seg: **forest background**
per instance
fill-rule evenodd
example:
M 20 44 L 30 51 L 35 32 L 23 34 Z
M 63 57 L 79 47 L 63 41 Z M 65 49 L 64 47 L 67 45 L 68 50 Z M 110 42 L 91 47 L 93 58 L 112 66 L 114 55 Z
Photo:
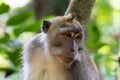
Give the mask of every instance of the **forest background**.
M 63 15 L 69 3 L 69 0 L 51 0 L 51 2 L 44 5 L 45 6 L 46 6 L 50 5 L 51 9 L 47 9 L 43 12 L 47 13 L 44 15 L 40 15 L 36 14 L 35 5 L 36 7 L 35 0 L 0 0 L 0 80 L 22 80 L 22 75 L 21 68 L 22 66 L 21 55 L 23 44 L 34 35 L 40 31 L 41 24 L 43 19 L 48 19 L 57 15 Z M 104 80 L 117 80 L 117 70 L 119 65 L 118 64 L 118 54 L 120 54 L 120 4 L 119 6 L 120 0 L 96 0 L 88 26 L 88 36 L 86 44 L 86 48 L 87 48 L 91 56 L 94 60 L 99 68 Z M 44 6 L 43 9 L 44 11 Z

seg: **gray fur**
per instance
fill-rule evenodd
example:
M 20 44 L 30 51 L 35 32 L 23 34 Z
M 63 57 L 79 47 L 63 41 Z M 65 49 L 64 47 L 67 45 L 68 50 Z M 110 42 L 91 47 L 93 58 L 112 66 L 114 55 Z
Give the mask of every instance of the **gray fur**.
M 78 48 L 80 49 L 76 51 L 77 55 L 76 55 L 74 60 L 68 64 L 64 63 L 57 57 L 55 56 L 60 54 L 62 54 L 61 53 L 63 49 L 62 47 L 58 47 L 58 45 L 60 46 L 59 42 L 59 39 L 56 38 L 59 32 L 61 23 L 65 22 L 67 17 L 68 20 L 70 15 L 66 17 L 60 17 L 54 18 L 50 20 L 52 24 L 50 28 L 47 33 L 42 32 L 38 34 L 31 39 L 25 44 L 23 52 L 23 70 L 24 80 L 100 80 L 99 76 L 99 72 L 98 72 L 96 67 L 93 62 L 86 50 L 84 48 L 84 35 L 81 41 L 77 44 L 77 50 Z M 82 28 L 80 24 L 80 23 L 75 20 L 74 20 L 72 21 L 71 21 L 68 27 L 71 25 L 74 26 L 78 27 L 82 32 Z M 57 46 L 55 47 L 53 47 L 54 44 L 57 44 Z M 85 34 L 81 32 L 83 35 Z M 56 42 L 57 40 L 58 42 Z M 51 43 L 55 43 L 53 44 Z

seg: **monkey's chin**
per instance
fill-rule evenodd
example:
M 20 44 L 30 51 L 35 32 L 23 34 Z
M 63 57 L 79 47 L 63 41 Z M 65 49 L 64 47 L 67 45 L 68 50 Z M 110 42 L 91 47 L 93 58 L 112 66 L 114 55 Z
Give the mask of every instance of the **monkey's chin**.
M 64 62 L 68 64 L 68 63 L 72 62 L 74 58 L 68 57 L 61 55 L 59 55 L 59 58 Z

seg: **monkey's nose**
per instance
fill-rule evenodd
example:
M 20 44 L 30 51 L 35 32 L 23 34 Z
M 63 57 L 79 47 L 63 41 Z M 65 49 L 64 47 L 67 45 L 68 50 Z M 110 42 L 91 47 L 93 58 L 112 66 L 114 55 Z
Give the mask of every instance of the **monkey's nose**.
M 70 50 L 73 52 L 76 50 L 72 49 Z

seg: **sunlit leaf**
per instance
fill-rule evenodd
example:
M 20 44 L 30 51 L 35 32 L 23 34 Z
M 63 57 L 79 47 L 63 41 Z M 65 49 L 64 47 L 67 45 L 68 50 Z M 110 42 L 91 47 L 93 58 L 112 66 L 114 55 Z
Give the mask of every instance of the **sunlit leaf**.
M 111 49 L 109 45 L 105 45 L 101 47 L 98 51 L 100 54 L 104 54 L 105 55 L 110 53 L 111 51 Z

